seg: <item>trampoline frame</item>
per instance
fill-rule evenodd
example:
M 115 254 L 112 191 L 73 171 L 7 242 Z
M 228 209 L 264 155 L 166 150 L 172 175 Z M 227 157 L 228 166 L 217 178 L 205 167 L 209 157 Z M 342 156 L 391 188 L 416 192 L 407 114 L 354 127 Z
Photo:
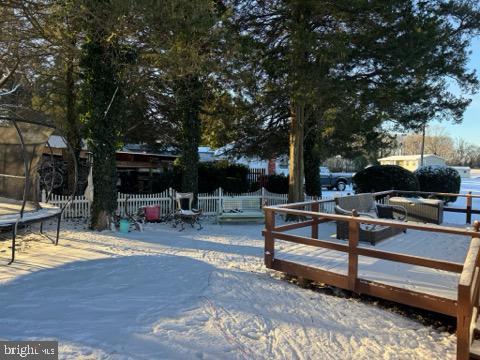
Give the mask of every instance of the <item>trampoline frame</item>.
M 59 208 L 59 212 L 51 215 L 29 219 L 24 217 L 24 212 L 27 201 L 27 195 L 30 189 L 30 166 L 27 157 L 23 135 L 18 123 L 27 123 L 47 127 L 58 131 L 58 129 L 53 125 L 11 116 L 5 116 L 0 114 L 0 119 L 12 123 L 15 129 L 21 146 L 24 165 L 24 182 L 23 197 L 20 211 L 16 221 L 9 222 L 4 224 L 0 223 L 0 228 L 12 231 L 11 246 L 11 258 L 7 265 L 11 264 L 15 261 L 16 243 L 19 226 L 25 226 L 40 223 L 40 233 L 43 233 L 43 222 L 55 218 L 57 219 L 56 235 L 54 245 L 58 245 L 59 239 L 62 216 L 65 209 L 73 200 L 76 191 L 78 180 L 78 164 L 72 147 L 61 134 L 61 137 L 72 157 L 74 168 L 74 184 L 72 193 L 64 205 Z M 48 139 L 46 144 L 50 150 L 51 157 L 53 154 Z M 46 204 L 50 199 L 53 187 L 47 197 Z M 37 201 L 38 204 L 42 203 Z

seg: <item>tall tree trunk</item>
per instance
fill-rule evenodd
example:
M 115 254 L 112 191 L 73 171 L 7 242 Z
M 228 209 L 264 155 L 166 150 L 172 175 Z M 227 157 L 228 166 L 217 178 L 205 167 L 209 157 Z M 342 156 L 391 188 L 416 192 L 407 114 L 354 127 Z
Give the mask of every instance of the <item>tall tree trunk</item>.
M 304 201 L 304 160 L 303 156 L 304 148 L 305 109 L 305 104 L 301 102 L 293 102 L 291 113 L 291 117 L 289 143 L 289 187 L 288 202 L 290 203 Z
M 116 150 L 112 143 L 99 144 L 98 139 L 94 142 L 98 144 L 92 148 L 93 156 L 93 163 L 92 168 L 94 193 L 91 211 L 91 228 L 97 230 L 103 230 L 108 228 L 110 220 L 116 210 L 117 204 L 117 193 L 116 184 L 117 180 L 116 165 Z
M 308 120 L 309 125 L 304 141 L 305 186 L 305 191 L 307 195 L 321 197 L 321 190 L 320 167 L 321 163 L 319 134 L 319 130 L 314 118 Z
M 102 230 L 107 228 L 117 206 L 117 193 L 116 150 L 119 143 L 122 126 L 124 100 L 121 83 L 118 77 L 117 59 L 118 53 L 118 48 L 116 44 L 103 41 L 102 37 L 103 33 L 93 28 L 92 40 L 83 45 L 83 52 L 81 63 L 84 78 L 83 93 L 86 111 L 84 116 L 88 139 L 88 145 L 93 157 L 92 174 L 93 172 L 94 197 L 91 209 L 91 228 L 98 230 Z
M 203 86 L 196 76 L 189 76 L 177 82 L 176 97 L 176 113 L 180 120 L 182 137 L 180 145 L 181 155 L 182 177 L 182 191 L 187 192 L 193 192 L 196 200 L 198 192 L 198 167 L 199 161 L 198 148 L 200 144 L 201 136 L 201 128 L 200 113 L 202 102 L 203 90 Z
M 66 101 L 66 113 L 65 130 L 66 139 L 71 148 L 72 152 L 68 151 L 66 153 L 68 184 L 68 189 L 69 193 L 76 193 L 77 189 L 75 187 L 75 162 L 79 165 L 80 154 L 81 150 L 81 138 L 79 128 L 76 106 L 76 96 L 74 74 L 74 64 L 72 59 L 67 59 L 65 71 L 65 87 L 66 91 L 65 95 Z

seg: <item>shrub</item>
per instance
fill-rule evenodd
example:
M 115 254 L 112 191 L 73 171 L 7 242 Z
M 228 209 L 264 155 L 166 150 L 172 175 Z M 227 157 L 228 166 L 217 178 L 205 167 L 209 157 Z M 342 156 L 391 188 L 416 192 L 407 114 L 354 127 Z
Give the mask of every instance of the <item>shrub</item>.
M 457 170 L 449 167 L 425 166 L 416 170 L 414 173 L 418 179 L 421 191 L 430 192 L 459 193 L 461 184 L 461 178 Z M 439 197 L 448 202 L 452 202 L 456 201 L 456 197 Z
M 280 175 L 268 175 L 264 177 L 263 182 L 265 184 L 264 187 L 270 192 L 281 194 L 287 194 L 289 189 L 288 179 L 289 178 L 284 175 L 278 174 Z
M 247 192 L 250 187 L 248 180 L 248 176 L 249 168 L 243 165 L 233 164 L 223 162 L 207 162 L 199 164 L 199 169 L 198 188 L 200 193 L 205 193 L 212 192 L 221 187 L 227 192 L 238 193 Z M 174 164 L 173 170 L 170 170 L 155 176 L 152 187 L 154 192 L 161 192 L 170 187 L 178 191 L 184 191 L 181 188 L 182 170 L 179 164 Z
M 220 185 L 226 192 L 233 193 L 241 193 L 249 191 L 250 185 L 248 179 L 249 169 L 247 166 L 239 164 L 229 164 L 225 161 L 222 166 L 220 162 L 220 170 L 221 176 Z
M 221 170 L 219 165 L 213 162 L 207 162 L 205 163 L 199 163 L 198 174 L 198 188 L 200 193 L 207 193 L 215 191 L 218 187 L 223 187 L 223 180 L 222 178 L 223 174 Z
M 356 185 L 356 192 L 359 193 L 384 191 L 393 189 L 397 190 L 418 191 L 419 189 L 419 184 L 417 179 L 413 173 L 399 166 L 393 165 L 378 165 L 374 166 L 371 166 L 360 171 L 354 175 L 353 180 Z
M 155 175 L 152 184 L 152 193 L 159 193 L 169 188 L 176 188 L 178 184 L 181 184 L 181 174 L 179 166 L 174 166 L 173 169 L 165 170 L 163 173 Z

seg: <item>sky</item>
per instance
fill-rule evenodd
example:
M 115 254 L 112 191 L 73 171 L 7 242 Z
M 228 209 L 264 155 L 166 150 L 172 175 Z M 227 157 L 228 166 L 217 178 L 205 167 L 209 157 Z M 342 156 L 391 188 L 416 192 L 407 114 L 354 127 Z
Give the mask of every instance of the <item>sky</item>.
M 440 123 L 440 126 L 444 127 L 451 137 L 456 138 L 462 138 L 480 147 L 480 92 L 474 95 L 468 97 L 472 99 L 472 101 L 464 114 L 464 119 L 462 123 L 457 125 L 450 123 L 444 121 Z M 469 68 L 476 70 L 478 75 L 480 75 L 480 37 L 476 37 L 472 42 L 471 47 L 472 52 L 469 63 Z M 436 122 L 432 124 L 439 124 Z

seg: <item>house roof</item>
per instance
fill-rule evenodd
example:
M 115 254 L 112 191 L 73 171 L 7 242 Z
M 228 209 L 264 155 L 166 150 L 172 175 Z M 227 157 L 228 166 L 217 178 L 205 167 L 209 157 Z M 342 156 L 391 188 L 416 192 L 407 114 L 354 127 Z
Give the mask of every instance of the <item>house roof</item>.
M 174 157 L 179 157 L 168 149 L 164 151 L 158 151 L 146 149 L 142 144 L 126 144 L 122 149 L 117 151 L 117 153 L 129 154 L 136 155 L 163 156 Z M 51 135 L 48 142 L 51 148 L 63 149 L 67 148 L 64 138 L 58 135 Z M 85 140 L 82 140 L 82 150 L 88 151 Z
M 406 160 L 420 160 L 421 156 L 422 155 L 394 155 L 396 156 L 391 156 L 378 159 L 379 161 L 383 161 Z M 443 158 L 437 155 L 433 154 L 426 154 L 425 153 L 424 158 L 435 157 L 444 160 Z
M 65 140 L 62 136 L 56 135 L 51 135 L 48 140 L 48 145 L 52 148 L 62 149 L 66 149 L 67 147 Z M 88 150 L 85 142 L 82 138 L 81 143 L 81 150 L 85 150 L 86 151 Z

